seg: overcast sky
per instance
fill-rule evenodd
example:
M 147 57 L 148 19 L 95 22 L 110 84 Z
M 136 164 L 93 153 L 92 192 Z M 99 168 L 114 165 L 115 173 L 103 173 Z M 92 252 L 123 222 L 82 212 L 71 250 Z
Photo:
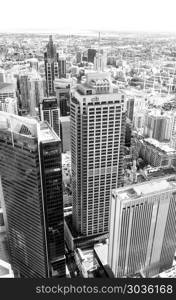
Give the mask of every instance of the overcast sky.
M 92 29 L 96 30 L 139 31 L 155 31 L 176 32 L 176 0 L 85 0 L 27 0 L 2 0 L 0 4 L 0 31 L 35 31 L 33 30 L 45 31 L 74 30 L 81 30 Z

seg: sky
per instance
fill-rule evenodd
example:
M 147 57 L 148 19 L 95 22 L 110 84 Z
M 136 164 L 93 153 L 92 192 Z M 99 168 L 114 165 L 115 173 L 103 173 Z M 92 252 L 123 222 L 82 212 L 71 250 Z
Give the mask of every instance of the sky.
M 176 0 L 86 0 L 27 0 L 3 0 L 0 4 L 0 32 L 22 32 L 29 31 L 55 32 L 64 31 L 101 30 L 126 31 L 171 32 L 176 32 Z

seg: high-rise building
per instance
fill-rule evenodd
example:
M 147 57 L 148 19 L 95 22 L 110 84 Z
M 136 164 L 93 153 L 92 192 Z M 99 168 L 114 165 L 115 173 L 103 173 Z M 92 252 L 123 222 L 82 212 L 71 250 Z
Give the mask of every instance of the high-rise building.
M 124 104 L 124 97 L 111 83 L 109 73 L 91 73 L 87 74 L 86 81 L 84 84 L 80 84 L 74 92 L 71 101 L 70 117 L 71 127 L 71 152 L 72 174 L 73 210 L 73 225 L 78 233 L 88 236 L 91 235 L 108 232 L 109 216 L 109 208 L 111 189 L 121 186 L 123 182 L 123 154 L 125 127 L 125 114 L 123 110 Z
M 96 55 L 97 51 L 94 49 L 90 49 L 92 48 L 88 49 L 88 62 L 94 63 L 94 59 Z
M 112 191 L 112 196 L 110 212 L 110 231 L 109 240 L 108 263 L 116 277 L 132 276 L 137 273 L 141 273 L 143 277 L 151 277 L 166 269 L 170 268 L 172 265 L 176 248 L 176 183 L 175 178 L 167 180 L 168 179 L 160 179 L 117 189 Z
M 28 85 L 29 74 L 27 72 L 23 72 L 21 73 L 20 73 L 17 79 L 17 84 L 19 96 L 19 107 L 24 110 L 28 111 L 29 109 L 29 83 Z
M 59 65 L 59 78 L 66 78 L 66 60 L 65 56 L 61 55 L 63 56 L 59 56 L 59 63 L 58 61 Z
M 55 45 L 53 43 L 52 37 L 50 34 L 49 38 L 49 42 L 47 45 L 47 49 L 45 53 L 44 54 L 45 67 L 45 71 L 47 90 L 47 96 L 51 96 L 55 95 L 54 86 L 54 81 L 56 77 L 59 77 L 59 54 L 57 53 Z
M 56 79 L 54 82 L 54 89 L 55 87 L 56 96 L 60 110 L 60 116 L 65 116 L 69 115 L 70 111 L 70 106 L 71 88 L 71 83 L 70 79 L 67 79 L 64 78 L 60 79 Z
M 59 119 L 60 115 L 60 111 L 58 105 L 58 103 L 56 97 L 47 97 L 49 98 L 44 98 L 42 102 L 40 103 L 39 108 L 39 112 L 40 120 L 43 121 L 47 121 L 53 129 L 58 136 L 60 137 L 60 123 Z
M 34 71 L 30 74 L 28 82 L 29 92 L 29 112 L 31 116 L 35 116 L 37 114 L 37 110 L 40 102 L 41 102 L 44 97 L 44 91 L 43 80 L 37 71 L 33 70 Z
M 35 120 L 0 112 L 0 196 L 5 208 L 5 222 L 7 226 L 10 260 L 13 270 L 17 277 L 36 278 L 61 277 L 65 276 L 64 232 L 63 217 L 62 175 L 61 160 L 61 143 L 58 137 L 46 122 L 40 123 Z

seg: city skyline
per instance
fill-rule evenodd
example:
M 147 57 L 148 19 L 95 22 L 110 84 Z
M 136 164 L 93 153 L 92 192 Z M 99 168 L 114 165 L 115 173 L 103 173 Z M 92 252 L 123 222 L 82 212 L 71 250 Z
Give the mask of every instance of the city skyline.
M 175 216 L 176 194 L 176 39 L 174 35 L 103 34 L 99 33 L 94 37 L 77 35 L 63 36 L 47 34 L 47 38 L 40 34 L 0 35 L 0 267 L 0 278 L 5 272 L 1 263 L 1 258 L 9 265 L 9 275 L 18 278 L 48 278 L 59 277 L 80 278 L 106 278 L 137 277 L 150 278 L 164 276 L 176 277 L 176 220 Z

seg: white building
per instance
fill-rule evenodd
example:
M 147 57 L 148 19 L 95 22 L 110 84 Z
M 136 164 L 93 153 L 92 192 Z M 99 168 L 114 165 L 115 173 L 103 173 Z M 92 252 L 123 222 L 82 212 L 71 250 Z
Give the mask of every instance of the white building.
M 164 179 L 159 179 L 114 190 L 112 192 L 110 220 L 109 250 L 108 253 L 108 263 L 116 277 L 132 276 L 137 273 L 142 272 L 147 277 L 151 277 L 172 266 L 176 245 L 176 183 L 175 178 L 173 181 Z

